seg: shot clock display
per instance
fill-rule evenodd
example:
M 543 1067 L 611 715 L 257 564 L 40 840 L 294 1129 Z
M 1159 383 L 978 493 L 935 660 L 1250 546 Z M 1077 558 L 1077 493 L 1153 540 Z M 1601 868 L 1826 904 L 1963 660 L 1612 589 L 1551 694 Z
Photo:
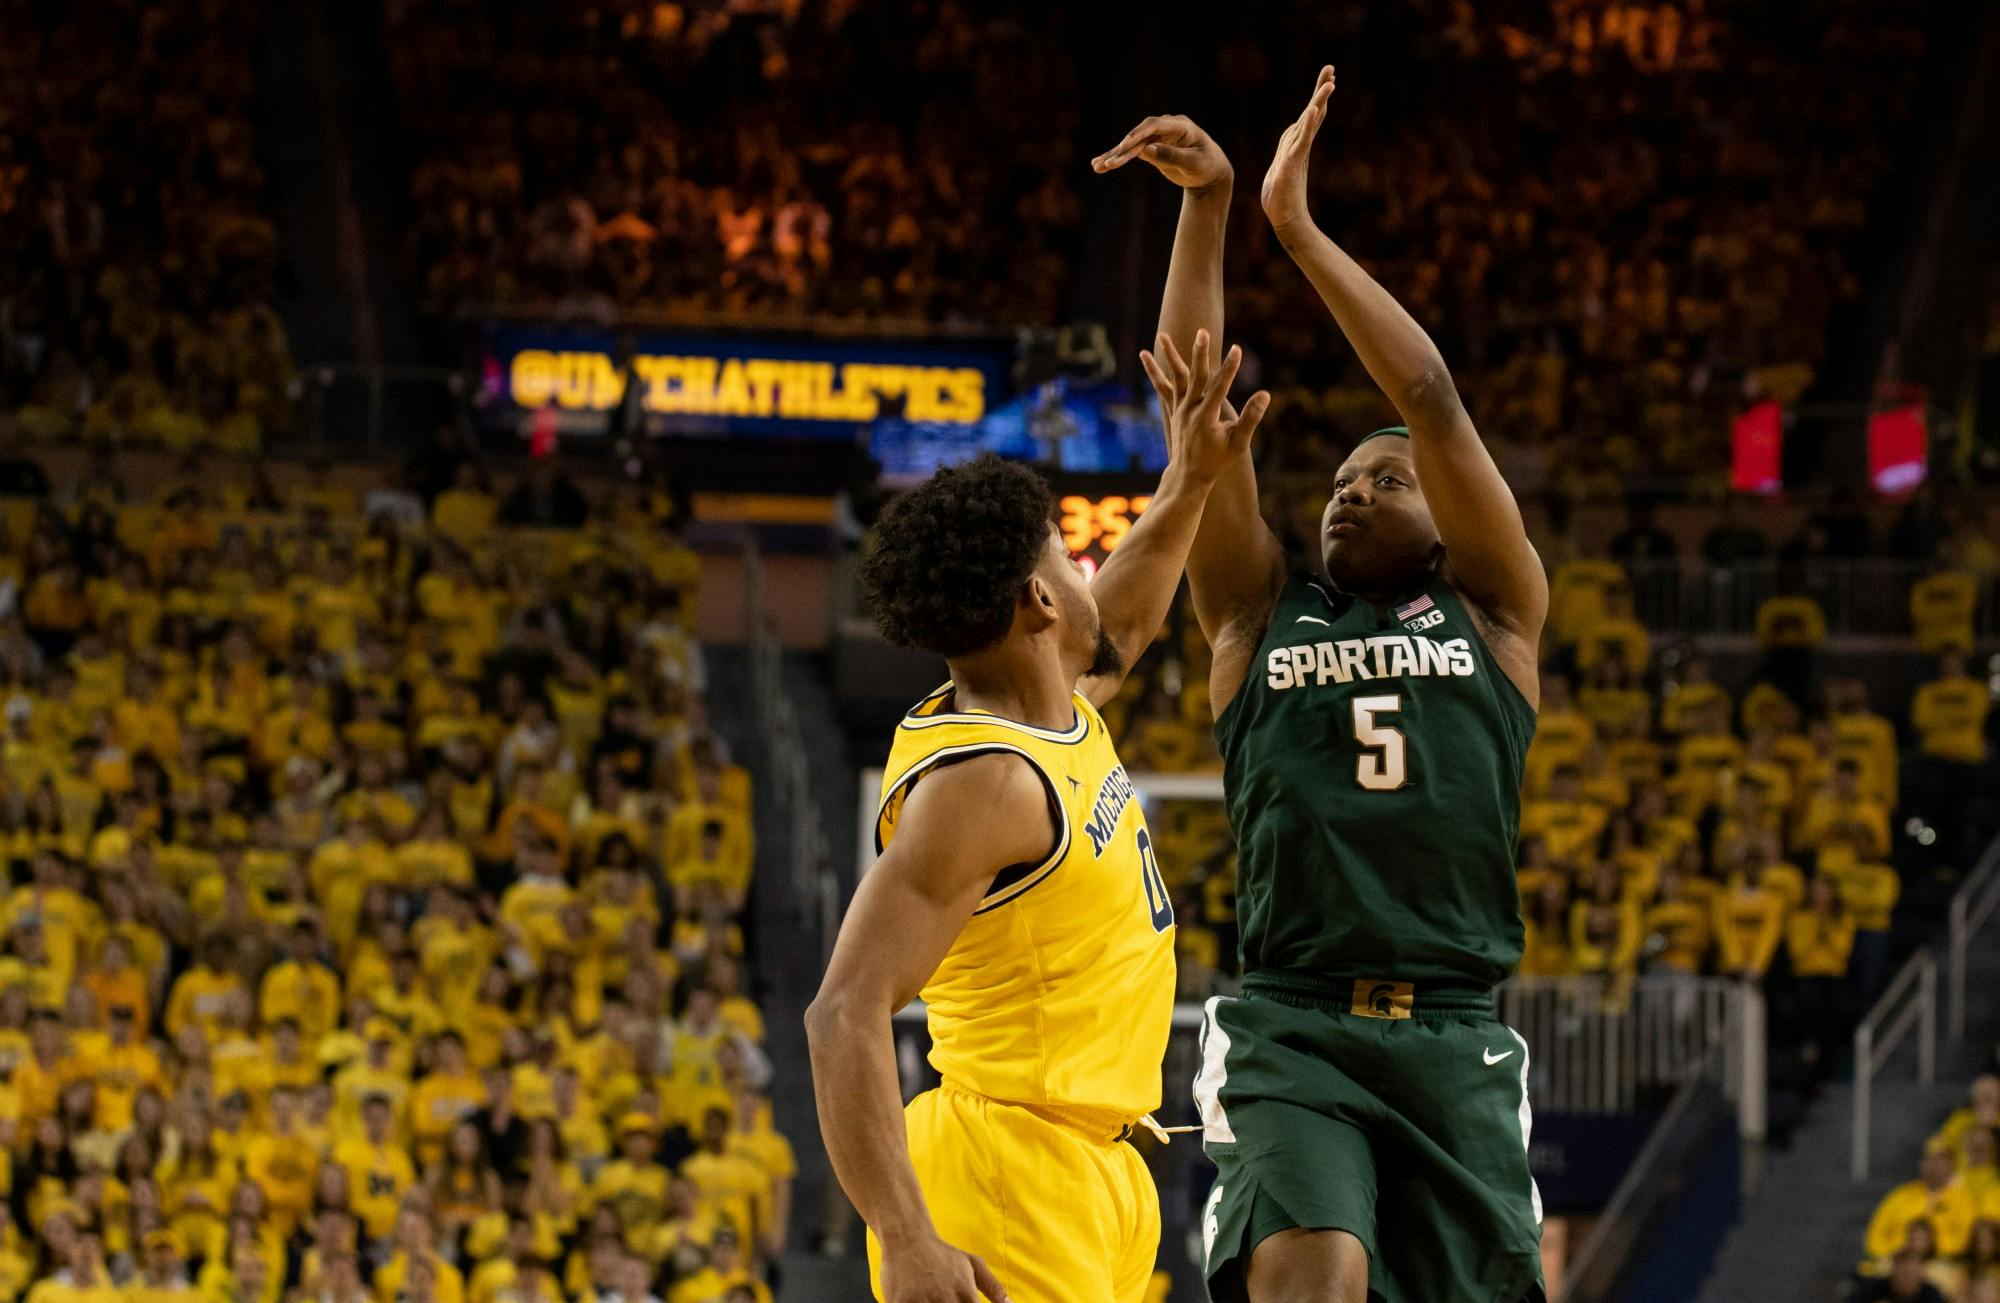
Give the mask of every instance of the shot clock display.
M 1115 549 L 1150 503 L 1150 496 L 1088 491 L 1058 494 L 1058 526 L 1066 546 L 1082 563 L 1087 573 L 1094 576 L 1096 569 Z

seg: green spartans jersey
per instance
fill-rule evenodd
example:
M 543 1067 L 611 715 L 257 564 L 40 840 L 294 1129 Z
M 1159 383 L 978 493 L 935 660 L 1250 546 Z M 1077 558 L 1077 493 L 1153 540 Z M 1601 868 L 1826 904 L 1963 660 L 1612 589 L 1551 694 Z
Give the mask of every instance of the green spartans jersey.
M 1238 852 L 1238 908 L 1243 971 L 1311 977 L 1360 975 L 1432 987 L 1491 987 L 1513 971 L 1524 940 L 1514 867 L 1523 761 L 1535 729 L 1535 713 L 1489 653 L 1465 605 L 1441 576 L 1424 590 L 1380 611 L 1303 578 L 1286 583 L 1244 685 L 1215 725 Z

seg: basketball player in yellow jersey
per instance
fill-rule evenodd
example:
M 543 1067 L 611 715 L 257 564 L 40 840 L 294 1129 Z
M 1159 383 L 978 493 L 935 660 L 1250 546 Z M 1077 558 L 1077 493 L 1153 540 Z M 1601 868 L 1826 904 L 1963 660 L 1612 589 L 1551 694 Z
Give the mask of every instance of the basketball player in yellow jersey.
M 1134 792 L 1097 713 L 1163 623 L 1213 480 L 1246 445 L 1269 400 L 1260 392 L 1231 420 L 1222 406 L 1241 352 L 1212 367 L 1206 331 L 1185 365 L 1170 343 L 1142 358 L 1166 412 L 1169 463 L 1152 503 L 1090 584 L 1063 548 L 1046 485 L 1027 468 L 990 459 L 941 473 L 888 507 L 862 577 L 885 637 L 945 656 L 952 679 L 905 718 L 892 747 L 876 834 L 881 855 L 858 888 L 807 1024 L 822 1134 L 840 1182 L 868 1224 L 876 1295 L 888 1303 L 1139 1303 L 1154 1268 L 1159 1232 L 1157 1193 L 1127 1135 L 1158 1103 L 1174 988 L 1172 913 Z M 890 1016 L 921 992 L 943 1085 L 900 1110 Z

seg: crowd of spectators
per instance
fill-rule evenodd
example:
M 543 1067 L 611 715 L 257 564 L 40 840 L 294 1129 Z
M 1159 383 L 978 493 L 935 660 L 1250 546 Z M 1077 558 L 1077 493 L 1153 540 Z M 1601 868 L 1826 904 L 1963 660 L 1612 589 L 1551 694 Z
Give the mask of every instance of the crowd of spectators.
M 578 529 L 514 529 L 477 479 L 445 464 L 417 468 L 453 486 L 367 499 L 421 503 L 416 514 L 370 514 L 334 474 L 248 485 L 199 465 L 147 492 L 104 459 L 58 499 L 5 501 L 0 539 L 0 834 L 9 885 L 0 901 L 0 1298 L 72 1303 L 124 1296 L 156 1303 L 562 1303 L 566 1298 L 769 1303 L 768 1271 L 784 1243 L 793 1159 L 770 1116 L 763 1022 L 747 972 L 745 903 L 755 864 L 748 775 L 705 721 L 703 652 L 692 630 L 700 566 L 644 493 L 605 495 Z
M 284 328 L 272 306 L 279 240 L 268 214 L 253 52 L 264 10 L 255 0 L 80 0 L 64 5 L 13 5 L 0 51 L 0 397 L 23 431 L 50 440 L 89 436 L 186 448 L 199 445 L 248 450 L 285 424 L 292 367 Z
M 1324 310 L 1256 213 L 1257 178 L 1281 126 L 1299 112 L 1320 63 L 1339 64 L 1339 89 L 1313 161 L 1312 202 L 1318 223 L 1373 269 L 1440 342 L 1488 435 L 1504 435 L 1503 468 L 1521 493 L 1559 482 L 1576 493 L 1632 476 L 1721 467 L 1729 420 L 1751 396 L 1794 401 L 1820 376 L 1839 311 L 1862 288 L 1858 238 L 1880 212 L 1917 104 L 1928 5 L 1678 0 L 1479 5 L 1459 0 L 1387 5 L 1344 3 L 1226 10 L 1206 123 L 1239 163 L 1229 271 L 1231 334 L 1258 353 L 1263 372 L 1247 379 L 1273 389 L 1272 440 L 1303 466 L 1322 464 L 1336 440 L 1385 423 L 1378 398 Z
M 411 157 L 411 260 L 433 309 L 475 303 L 549 312 L 728 313 L 732 319 L 805 313 L 837 318 L 1049 322 L 1057 317 L 1066 280 L 1068 235 L 1079 219 L 1075 65 L 1065 43 L 1066 7 L 1038 0 L 991 9 L 954 0 L 731 3 L 620 1 L 595 5 L 480 5 L 438 0 L 386 0 L 383 30 Z

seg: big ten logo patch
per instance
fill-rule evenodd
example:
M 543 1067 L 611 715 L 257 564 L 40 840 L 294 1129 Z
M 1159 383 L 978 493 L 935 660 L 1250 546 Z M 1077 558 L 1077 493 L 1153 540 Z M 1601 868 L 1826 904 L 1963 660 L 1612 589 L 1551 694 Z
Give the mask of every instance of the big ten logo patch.
M 1405 628 L 1414 632 L 1419 632 L 1435 627 L 1445 621 L 1445 615 L 1443 611 L 1434 609 L 1416 618 L 1404 622 Z

